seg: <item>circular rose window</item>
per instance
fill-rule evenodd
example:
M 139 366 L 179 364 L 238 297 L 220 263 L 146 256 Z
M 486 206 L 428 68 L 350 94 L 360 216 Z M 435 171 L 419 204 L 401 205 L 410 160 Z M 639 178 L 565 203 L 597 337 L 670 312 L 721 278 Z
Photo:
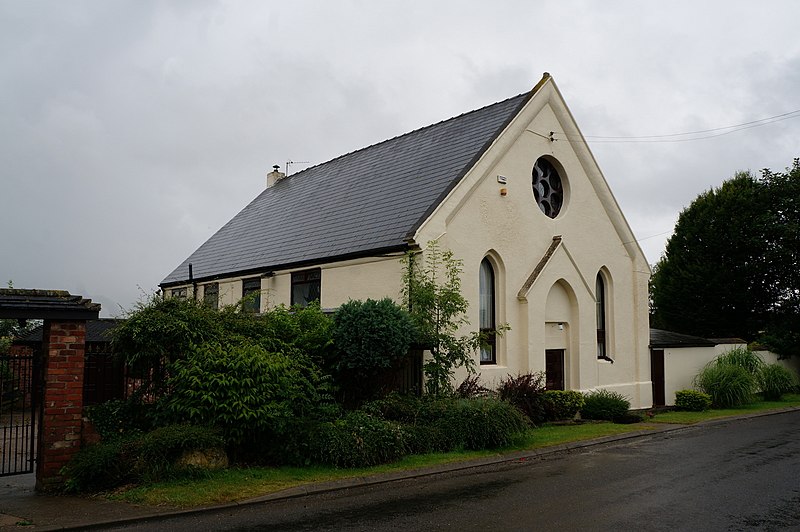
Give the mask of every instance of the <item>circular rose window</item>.
M 564 191 L 561 178 L 553 165 L 546 158 L 541 158 L 536 161 L 532 171 L 532 186 L 535 199 L 539 207 L 545 215 L 551 218 L 555 218 L 559 213 L 562 207 L 564 199 Z

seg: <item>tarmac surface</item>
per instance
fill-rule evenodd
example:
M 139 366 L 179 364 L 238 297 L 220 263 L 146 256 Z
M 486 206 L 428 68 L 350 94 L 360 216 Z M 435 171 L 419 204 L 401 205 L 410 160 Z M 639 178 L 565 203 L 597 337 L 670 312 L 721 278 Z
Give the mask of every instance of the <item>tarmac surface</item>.
M 780 410 L 710 420 L 697 425 L 677 425 L 659 424 L 647 429 L 624 434 L 565 444 L 541 449 L 517 452 L 466 462 L 436 466 L 420 469 L 304 485 L 247 500 L 214 506 L 181 510 L 167 507 L 140 506 L 98 498 L 39 494 L 34 491 L 34 474 L 5 477 L 0 477 L 0 530 L 59 530 L 104 528 L 116 525 L 139 523 L 150 523 L 154 525 L 159 521 L 171 516 L 217 511 L 226 508 L 234 509 L 238 507 L 347 489 L 355 487 L 381 484 L 404 479 L 417 478 L 458 471 L 507 462 L 538 458 L 656 434 L 678 431 L 705 424 L 772 415 L 800 409 L 792 407 Z

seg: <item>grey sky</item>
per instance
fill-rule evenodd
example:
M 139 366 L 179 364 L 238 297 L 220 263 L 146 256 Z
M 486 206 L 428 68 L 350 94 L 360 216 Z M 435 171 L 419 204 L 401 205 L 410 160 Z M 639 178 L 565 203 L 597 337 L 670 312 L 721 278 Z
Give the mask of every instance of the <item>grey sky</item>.
M 584 135 L 619 136 L 672 134 L 738 124 L 800 109 L 800 43 L 796 29 L 800 4 L 794 1 L 643 2 L 639 1 L 273 1 L 0 1 L 0 250 L 0 279 L 12 279 L 17 287 L 66 289 L 103 303 L 103 315 L 115 315 L 155 288 L 160 280 L 262 190 L 269 167 L 291 160 L 316 163 L 529 90 L 546 70 L 554 76 Z M 800 117 L 709 139 L 686 142 L 588 142 L 651 263 L 657 262 L 679 212 L 697 195 L 741 170 L 782 169 L 800 155 Z

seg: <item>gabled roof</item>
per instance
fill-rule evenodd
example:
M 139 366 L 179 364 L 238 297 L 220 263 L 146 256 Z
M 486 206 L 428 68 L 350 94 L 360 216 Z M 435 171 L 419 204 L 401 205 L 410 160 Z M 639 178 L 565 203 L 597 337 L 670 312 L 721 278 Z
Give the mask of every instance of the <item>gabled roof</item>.
M 545 76 L 532 91 L 339 157 L 289 176 L 265 190 L 163 280 L 161 286 L 180 284 L 189 281 L 188 270 L 191 263 L 194 280 L 201 281 L 229 275 L 242 275 L 405 249 L 409 238 L 468 171 L 549 76 Z
M 658 329 L 650 328 L 650 348 L 681 347 L 712 347 L 718 344 L 714 341 L 704 338 Z

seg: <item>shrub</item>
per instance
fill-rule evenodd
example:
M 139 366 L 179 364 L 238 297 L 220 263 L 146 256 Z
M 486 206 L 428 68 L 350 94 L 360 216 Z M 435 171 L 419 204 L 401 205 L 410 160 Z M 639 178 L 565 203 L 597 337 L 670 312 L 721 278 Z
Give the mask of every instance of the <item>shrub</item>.
M 152 427 L 152 405 L 143 403 L 135 398 L 125 400 L 114 399 L 103 403 L 87 407 L 86 414 L 98 434 L 103 441 L 111 441 L 120 437 L 135 436 L 147 431 Z
M 604 389 L 600 389 L 587 393 L 584 397 L 584 405 L 580 411 L 582 419 L 614 421 L 627 413 L 630 407 L 630 402 L 626 397 L 617 392 Z
M 757 376 L 765 364 L 761 358 L 757 354 L 746 347 L 740 347 L 731 350 L 719 356 L 711 363 L 717 365 L 731 365 L 740 367 L 744 369 L 753 376 Z
M 709 394 L 694 390 L 684 389 L 676 392 L 675 407 L 679 410 L 700 412 L 706 410 L 712 406 L 712 399 Z
M 746 369 L 738 365 L 721 363 L 712 362 L 704 367 L 695 379 L 695 386 L 710 396 L 714 407 L 721 408 L 730 408 L 740 406 L 752 401 L 756 380 L 754 376 Z
M 415 334 L 415 327 L 409 314 L 390 299 L 386 298 L 381 300 L 351 301 L 341 305 L 334 316 L 332 334 L 334 349 L 333 358 L 326 364 L 350 402 L 355 403 L 378 396 L 387 384 L 386 377 L 388 373 L 399 367 L 406 356 Z
M 755 393 L 759 375 L 764 367 L 764 363 L 759 356 L 749 349 L 742 347 L 726 352 L 707 364 L 695 378 L 695 387 L 711 396 L 713 406 L 720 408 L 727 408 L 736 407 L 751 402 Z
M 794 374 L 784 367 L 778 364 L 770 364 L 764 366 L 758 374 L 758 384 L 765 400 L 775 401 L 779 401 L 785 393 L 791 392 L 797 384 L 797 380 Z
M 570 391 L 554 390 L 548 390 L 544 392 L 544 402 L 546 417 L 547 421 L 556 421 L 573 419 L 584 405 L 584 396 L 580 392 L 569 390 Z
M 347 468 L 365 467 L 388 462 L 398 459 L 406 453 L 406 437 L 400 424 L 384 420 L 362 411 L 348 412 L 344 417 L 333 422 L 321 423 L 311 436 L 310 449 L 311 459 L 316 462 Z
M 363 411 L 386 420 L 414 424 L 424 407 L 424 403 L 429 403 L 436 400 L 429 396 L 421 397 L 410 395 L 404 395 L 396 393 L 391 393 L 385 397 L 364 404 L 361 409 Z
M 515 377 L 510 375 L 502 380 L 498 389 L 499 397 L 517 407 L 535 424 L 543 423 L 546 419 L 546 409 L 544 396 L 545 388 L 545 378 L 543 373 L 534 373 L 520 374 Z
M 480 383 L 480 378 L 478 374 L 468 375 L 455 391 L 456 397 L 467 399 L 468 398 L 487 397 L 490 393 L 490 391 Z
M 218 431 L 202 427 L 186 425 L 173 425 L 159 428 L 148 433 L 120 437 L 83 448 L 61 471 L 66 478 L 65 489 L 72 492 L 95 492 L 111 489 L 128 482 L 145 481 L 155 481 L 170 477 L 197 473 L 198 469 L 189 467 L 179 467 L 176 462 L 188 451 L 222 450 L 223 441 Z
M 145 379 L 140 393 L 156 392 L 161 393 L 166 377 L 166 367 L 170 362 L 184 357 L 193 345 L 221 339 L 223 332 L 217 318 L 217 312 L 192 299 L 164 298 L 154 295 L 148 301 L 138 303 L 135 309 L 111 331 L 114 352 L 124 357 L 128 366 Z
M 364 408 L 375 415 L 404 424 L 408 453 L 446 452 L 458 449 L 484 449 L 501 447 L 509 444 L 528 427 L 528 420 L 518 409 L 509 403 L 493 398 L 479 398 L 465 399 L 427 396 L 420 398 L 407 396 L 391 395 L 385 399 L 366 404 Z
M 69 492 L 96 492 L 113 488 L 135 479 L 136 446 L 137 438 L 118 438 L 118 439 L 85 447 L 78 452 L 62 470 L 61 474 L 65 477 L 65 490 Z
M 453 400 L 445 411 L 445 416 L 441 421 L 441 428 L 449 434 L 453 435 L 457 448 L 461 447 L 472 450 L 492 449 L 506 446 L 512 443 L 514 439 L 528 427 L 528 422 L 522 413 L 511 404 L 500 400 L 485 398 Z
M 187 453 L 194 451 L 222 451 L 224 447 L 224 442 L 219 429 L 183 424 L 185 425 L 172 425 L 158 428 L 142 436 L 137 443 L 136 450 L 137 459 L 136 463 L 137 475 L 142 479 L 150 481 L 156 481 L 178 474 L 183 474 L 195 472 L 191 467 L 181 466 L 176 462 Z
M 187 359 L 177 361 L 171 365 L 169 383 L 172 392 L 162 399 L 160 406 L 164 421 L 175 423 L 188 421 L 194 424 L 221 427 L 227 443 L 235 448 L 259 435 L 265 442 L 284 432 L 295 419 L 313 415 L 317 410 L 318 404 L 328 399 L 326 383 L 316 366 L 300 354 L 292 356 L 268 352 L 259 346 L 243 343 L 236 345 L 208 344 L 190 349 Z
M 432 451 L 449 451 L 462 448 L 475 450 L 496 448 L 510 444 L 516 436 L 528 428 L 529 422 L 519 410 L 508 402 L 492 398 L 459 399 L 455 398 L 439 398 L 434 400 L 423 401 L 417 419 L 417 425 L 426 428 L 429 433 L 428 440 Z
M 241 312 L 242 304 L 225 307 L 218 311 L 198 301 L 154 296 L 149 300 L 138 304 L 112 332 L 114 351 L 124 358 L 129 367 L 144 379 L 144 384 L 138 393 L 145 394 L 151 393 L 158 397 L 167 391 L 166 384 L 168 366 L 173 362 L 186 358 L 195 347 L 206 343 L 233 344 L 247 342 L 259 345 L 266 351 L 288 354 L 299 353 L 318 364 L 325 359 L 332 343 L 330 336 L 331 319 L 323 314 L 318 305 L 290 309 L 280 306 L 260 314 Z

